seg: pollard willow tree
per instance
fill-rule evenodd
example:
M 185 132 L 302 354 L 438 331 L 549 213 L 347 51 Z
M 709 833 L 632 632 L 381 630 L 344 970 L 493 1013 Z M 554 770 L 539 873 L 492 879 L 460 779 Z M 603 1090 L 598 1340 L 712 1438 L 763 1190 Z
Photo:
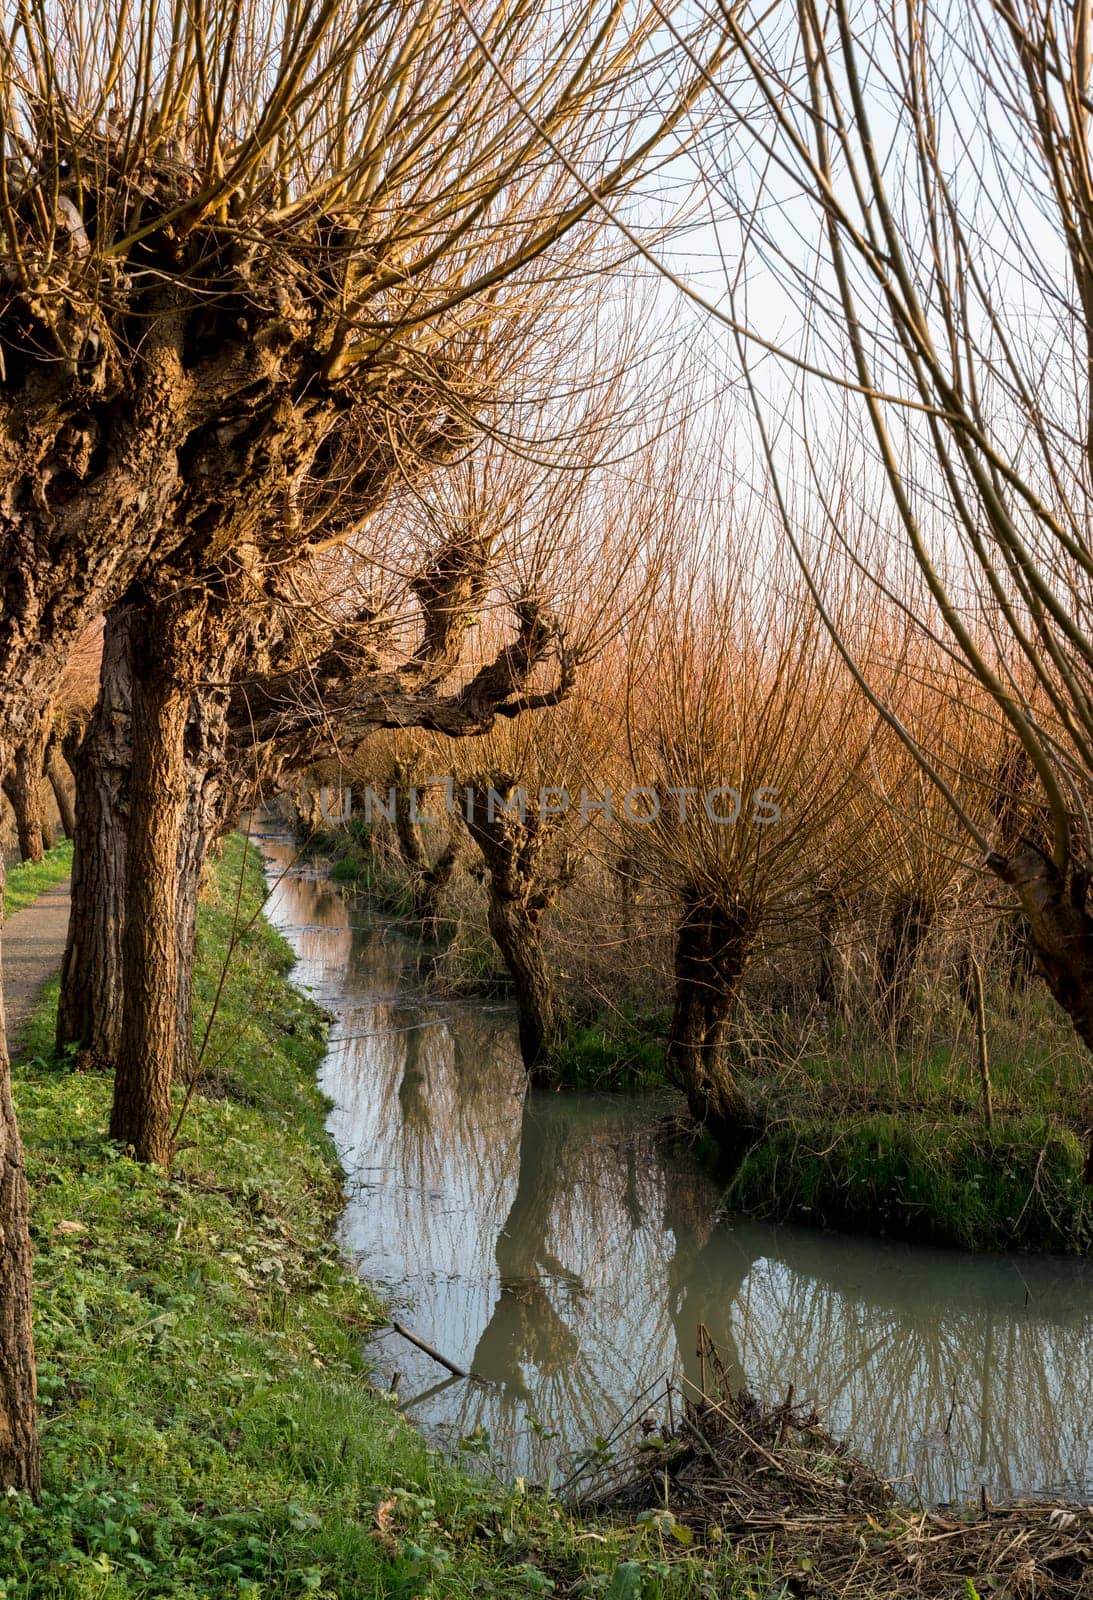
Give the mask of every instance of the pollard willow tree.
M 694 498 L 688 543 L 674 553 L 671 571 L 631 652 L 627 735 L 636 789 L 630 847 L 673 907 L 674 997 L 667 1051 L 667 1070 L 685 1094 L 693 1120 L 707 1128 L 728 1156 L 738 1156 L 757 1130 L 760 1115 L 734 1069 L 732 1027 L 748 971 L 759 949 L 802 940 L 815 921 L 832 872 L 846 885 L 856 883 L 862 809 L 856 805 L 875 718 L 861 715 L 843 668 L 771 519 L 759 504 L 745 510 L 741 496 L 719 495 L 712 484 Z
M 1090 629 L 1093 498 L 1093 6 L 1083 0 L 908 0 L 898 6 L 831 0 L 800 0 L 767 13 L 749 33 L 747 10 L 727 19 L 738 47 L 734 84 L 715 88 L 724 117 L 724 158 L 709 180 L 726 254 L 740 242 L 740 261 L 714 314 L 730 329 L 748 376 L 763 442 L 787 520 L 822 606 L 831 603 L 819 545 L 850 541 L 870 519 L 913 559 L 928 599 L 913 609 L 921 627 L 942 637 L 969 677 L 989 694 L 1037 784 L 1040 817 L 1021 839 L 1004 844 L 962 807 L 933 751 L 884 708 L 892 725 L 949 800 L 992 871 L 1015 891 L 1027 919 L 1040 973 L 1086 1045 L 1093 1048 L 1093 920 L 1088 893 L 1093 852 L 1088 806 L 1093 770 L 1093 636 Z M 848 528 L 838 509 L 830 440 L 845 444 L 848 419 L 867 454 L 848 493 L 854 512 Z M 871 539 L 861 556 L 878 586 L 889 582 L 880 542 Z M 865 692 L 880 698 L 848 651 Z M 803 402 L 795 412 L 788 378 Z
M 563 612 L 566 585 L 592 562 L 618 587 L 629 569 L 621 510 L 585 492 L 612 431 L 632 417 L 609 382 L 588 401 L 580 368 L 571 407 L 561 406 L 562 353 L 554 324 L 545 379 L 555 402 L 520 443 L 543 458 L 534 464 L 501 444 L 471 449 L 444 470 L 423 450 L 399 453 L 396 472 L 381 473 L 383 515 L 359 517 L 345 487 L 349 472 L 334 473 L 341 518 L 353 511 L 357 525 L 346 540 L 333 539 L 331 517 L 323 518 L 327 549 L 296 559 L 265 560 L 250 541 L 246 569 L 192 577 L 180 608 L 184 638 L 174 645 L 153 630 L 141 675 L 136 672 L 133 612 L 147 608 L 128 593 L 107 618 L 99 705 L 79 757 L 81 816 L 73 873 L 73 906 L 58 1015 L 58 1046 L 75 1045 L 100 1068 L 115 1071 L 111 1134 L 143 1159 L 169 1162 L 172 1144 L 172 1078 L 197 1079 L 191 1048 L 192 976 L 198 890 L 208 847 L 250 797 L 269 797 L 306 767 L 350 758 L 356 745 L 381 728 L 422 728 L 461 739 L 563 698 L 572 684 L 574 657 Z M 178 760 L 178 835 L 161 854 L 154 891 L 160 913 L 152 920 L 129 902 L 149 892 L 143 872 L 135 883 L 128 852 L 142 829 L 162 833 L 163 787 L 135 784 L 134 708 L 150 677 L 148 649 L 156 651 L 155 678 L 172 680 L 183 729 Z M 319 486 L 309 479 L 297 503 L 310 514 L 325 499 L 329 470 Z M 490 607 L 489 643 L 467 650 L 482 609 Z M 630 347 L 613 317 L 613 343 L 628 371 Z M 540 486 L 533 517 L 519 511 L 532 483 Z M 550 501 L 540 487 L 556 475 L 565 489 Z M 528 409 L 530 373 L 522 372 L 519 410 Z M 606 539 L 613 546 L 610 566 L 595 555 Z M 151 948 L 138 935 L 149 925 L 157 931 Z M 598 386 L 608 379 L 604 362 L 595 370 Z M 181 589 L 175 556 L 166 564 Z M 520 355 L 530 358 L 526 325 Z
M 355 412 L 375 446 L 359 460 L 365 479 L 409 410 L 436 440 L 463 425 L 455 387 L 436 384 L 469 341 L 519 309 L 519 289 L 564 269 L 564 242 L 601 197 L 619 193 L 688 113 L 708 75 L 665 29 L 663 7 L 601 5 L 322 3 L 165 4 L 78 0 L 76 4 L 12 8 L 0 29 L 0 769 L 29 741 L 80 629 L 131 591 L 148 600 L 137 648 L 153 657 L 167 637 L 184 646 L 178 590 L 156 588 L 165 561 L 186 544 L 200 547 L 202 570 L 236 569 L 242 528 L 290 554 L 322 534 L 296 518 L 293 493 L 347 413 Z M 5 1056 L 0 1065 L 0 1484 L 38 1490 L 26 1186 Z M 128 938 L 157 958 L 155 873 L 180 842 L 179 748 L 186 727 L 176 683 L 150 672 L 133 710 L 134 782 L 145 793 L 161 786 L 162 806 L 130 845 Z M 724 28 L 692 21 L 696 59 L 717 66 Z
M 588 827 L 585 790 L 596 796 L 604 779 L 607 722 L 580 689 L 580 677 L 615 640 L 656 580 L 668 553 L 677 507 L 678 433 L 666 427 L 672 387 L 667 383 L 655 407 L 623 405 L 612 391 L 594 394 L 568 439 L 564 463 L 546 456 L 534 464 L 504 454 L 471 487 L 482 525 L 498 519 L 509 528 L 508 604 L 537 593 L 550 595 L 552 625 L 559 640 L 554 688 L 500 706 L 498 714 L 453 752 L 455 772 L 451 808 L 474 844 L 484 869 L 488 927 L 513 982 L 522 1058 L 533 1082 L 552 1082 L 552 1056 L 562 1038 L 564 1018 L 543 937 L 548 914 L 570 875 L 573 843 Z M 520 537 L 520 529 L 549 528 L 548 539 Z M 433 743 L 434 771 L 444 771 L 444 752 Z

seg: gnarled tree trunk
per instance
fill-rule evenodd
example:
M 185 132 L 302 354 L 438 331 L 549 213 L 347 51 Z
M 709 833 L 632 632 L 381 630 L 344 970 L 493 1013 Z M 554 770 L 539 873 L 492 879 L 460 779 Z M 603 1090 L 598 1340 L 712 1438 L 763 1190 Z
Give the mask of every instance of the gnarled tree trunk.
M 132 661 L 132 755 L 124 928 L 122 935 L 123 991 L 122 1014 L 109 1136 L 132 1148 L 136 1159 L 168 1166 L 171 1154 L 171 1089 L 177 1045 L 179 962 L 177 886 L 186 799 L 185 734 L 190 705 L 190 644 L 183 611 L 141 604 L 130 613 Z
M 45 852 L 54 842 L 45 815 L 42 786 L 46 747 L 51 719 L 48 707 L 34 718 L 25 737 L 16 744 L 5 766 L 2 779 L 3 790 L 14 812 L 19 853 L 21 861 L 40 862 Z
M 521 1055 L 533 1083 L 551 1083 L 550 1059 L 563 1037 L 563 1020 L 542 938 L 542 920 L 566 876 L 565 867 L 553 872 L 546 869 L 542 852 L 550 832 L 534 814 L 522 817 L 517 810 L 507 810 L 516 792 L 512 779 L 497 775 L 473 779 L 469 787 L 472 800 L 463 820 L 479 849 L 487 869 L 488 926 L 513 981 Z
M 1082 1042 L 1093 1051 L 1093 920 L 1089 908 L 1089 879 L 1086 873 L 1072 867 L 1066 872 L 1034 844 L 1026 842 L 1010 856 L 990 855 L 987 863 L 997 876 L 1016 891 L 1027 925 L 1037 969 L 1057 1003 L 1066 1012 Z M 1093 1184 L 1093 1126 L 1087 1130 L 1086 1183 Z
M 92 719 L 71 757 L 76 781 L 76 807 L 69 929 L 62 968 L 56 1039 L 59 1050 L 77 1046 L 97 1070 L 112 1071 L 118 1056 L 123 1005 L 122 944 L 126 907 L 131 758 L 132 666 L 128 607 L 120 606 L 109 613 L 105 621 L 99 697 Z
M 131 630 L 149 627 L 132 605 L 120 605 L 106 619 L 99 703 L 86 735 L 73 756 L 77 774 L 78 819 L 74 857 L 72 914 L 63 970 L 57 1045 L 79 1044 L 98 1068 L 113 1069 L 119 1058 L 130 960 L 135 950 L 125 942 L 129 897 L 130 831 L 157 828 L 158 803 L 155 786 L 134 792 L 131 786 L 134 758 L 132 724 L 134 687 Z M 215 688 L 193 683 L 153 638 L 141 671 L 167 682 L 175 678 L 170 714 L 146 705 L 149 740 L 177 740 L 175 721 L 181 703 L 184 717 L 182 802 L 177 821 L 179 851 L 171 872 L 160 875 L 161 904 L 172 898 L 175 929 L 170 964 L 174 971 L 175 1018 L 172 1074 L 186 1078 L 192 1069 L 193 970 L 197 906 L 205 861 L 225 822 L 224 748 L 227 736 L 226 693 L 219 681 L 219 660 L 208 666 Z M 195 640 L 201 619 L 177 625 L 176 632 Z M 150 803 L 154 810 L 151 819 L 134 812 Z M 149 759 L 156 761 L 177 759 L 161 750 Z M 138 967 L 136 981 L 139 989 L 145 981 Z
M 0 995 L 0 1485 L 23 1490 L 37 1498 L 41 1488 L 36 1408 L 36 1380 L 31 1303 L 32 1252 L 29 1231 L 29 1210 L 25 1163 L 12 1097 L 10 1066 L 6 1045 L 3 1003 Z M 5 765 L 9 752 L 0 740 L 0 766 Z M 0 857 L 0 908 L 2 904 L 4 868 Z
M 754 1120 L 733 1073 L 729 1053 L 730 1028 L 740 986 L 750 955 L 750 929 L 746 907 L 725 902 L 705 891 L 685 890 L 675 953 L 675 998 L 667 1058 L 669 1069 L 685 1093 L 691 1114 L 729 1153 L 738 1150 L 751 1135 Z
M 518 1015 L 518 1033 L 522 1059 L 534 1084 L 551 1082 L 550 1057 L 561 1041 L 562 1023 L 555 995 L 553 979 L 542 943 L 541 922 L 544 906 L 532 900 L 504 893 L 491 873 L 488 888 L 488 926 L 512 979 Z

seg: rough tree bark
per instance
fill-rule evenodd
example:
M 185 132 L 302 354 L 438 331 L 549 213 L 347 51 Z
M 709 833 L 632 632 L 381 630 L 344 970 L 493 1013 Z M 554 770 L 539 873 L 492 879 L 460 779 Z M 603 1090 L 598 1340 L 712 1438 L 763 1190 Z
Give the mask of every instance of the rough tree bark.
M 53 840 L 47 823 L 43 801 L 42 783 L 51 717 L 48 706 L 32 719 L 25 735 L 15 746 L 3 773 L 2 786 L 14 814 L 19 852 L 21 861 L 41 862 L 46 848 L 52 847 Z
M 131 724 L 130 821 L 127 854 L 125 921 L 122 937 L 123 981 L 122 1013 L 109 1136 L 132 1149 L 137 1160 L 168 1166 L 171 1158 L 171 1087 L 176 1053 L 179 969 L 177 883 L 186 796 L 185 737 L 191 692 L 185 677 L 190 659 L 183 612 L 166 607 L 135 606 L 130 620 L 133 679 Z
M 124 928 L 131 768 L 132 664 L 128 606 L 118 606 L 109 613 L 105 621 L 99 695 L 93 716 L 71 757 L 76 783 L 76 806 L 69 928 L 62 967 L 56 1038 L 58 1049 L 79 1048 L 89 1066 L 111 1072 L 118 1058 L 123 1000 L 122 937 Z
M 452 877 L 458 861 L 458 845 L 451 836 L 435 862 L 430 859 L 422 834 L 422 823 L 415 810 L 415 792 L 409 770 L 400 764 L 395 770 L 395 832 L 403 865 L 407 869 L 414 917 L 419 925 L 422 937 L 429 940 L 436 940 L 439 932 L 439 909 L 441 897 Z
M 184 704 L 182 803 L 178 821 L 178 858 L 156 885 L 161 905 L 173 900 L 174 935 L 169 956 L 174 978 L 173 1074 L 188 1078 L 192 1065 L 192 1011 L 197 904 L 206 857 L 224 827 L 227 688 L 221 678 L 229 670 L 220 649 L 228 630 L 208 627 L 208 604 L 172 603 L 170 627 L 164 624 L 165 612 L 145 595 L 132 594 L 107 614 L 98 705 L 74 757 L 78 804 L 72 902 L 58 1016 L 58 1046 L 80 1045 L 102 1070 L 116 1066 L 122 1047 L 122 1024 L 133 961 L 139 990 L 146 980 L 139 969 L 143 957 L 125 938 L 130 902 L 130 835 L 135 826 L 146 837 L 159 828 L 156 787 L 133 790 L 133 687 L 144 705 L 145 760 L 157 769 L 176 760 L 178 703 Z M 155 702 L 143 691 L 154 682 L 172 684 L 170 704 Z M 133 632 L 142 640 L 138 679 L 134 685 Z M 194 676 L 199 663 L 212 682 L 199 684 Z
M 206 653 L 201 666 L 209 682 L 196 685 L 190 696 L 184 739 L 185 787 L 175 888 L 177 959 L 174 1075 L 184 1081 L 196 1070 L 193 1051 L 194 964 L 197 938 L 197 913 L 205 868 L 213 847 L 231 822 L 236 796 L 226 765 L 228 734 L 226 680 L 232 668 L 227 657 L 235 645 L 220 632 L 216 647 Z
M 492 775 L 473 778 L 468 786 L 468 808 L 462 815 L 469 834 L 479 848 L 487 869 L 487 924 L 513 981 L 521 1055 L 533 1083 L 548 1084 L 552 1081 L 550 1061 L 563 1035 L 563 1019 L 542 938 L 542 920 L 568 875 L 567 863 L 556 869 L 549 868 L 543 856 L 551 831 L 534 812 L 522 818 L 514 807 L 517 786 L 508 776 Z
M 755 1121 L 734 1076 L 729 1056 L 729 1031 L 741 982 L 750 956 L 750 930 L 746 907 L 726 902 L 707 891 L 686 889 L 675 949 L 675 996 L 667 1058 L 669 1070 L 684 1091 L 692 1117 L 706 1127 L 728 1153 L 737 1151 L 750 1138 Z
M 1081 1041 L 1093 1051 L 1093 919 L 1089 907 L 1089 874 L 1078 868 L 1063 871 L 1041 848 L 1027 841 L 1009 856 L 991 855 L 986 862 L 992 871 L 1015 891 L 1025 918 L 1037 969 L 1057 1003 L 1069 1017 Z M 1093 1125 L 1087 1131 L 1086 1184 L 1093 1184 Z
M 533 1083 L 549 1084 L 551 1080 L 550 1057 L 561 1042 L 563 1029 L 552 976 L 542 943 L 541 917 L 548 904 L 538 894 L 508 893 L 491 871 L 489 884 L 488 926 L 513 981 L 518 1017 L 518 1032 L 522 1058 Z
M 36 1415 L 36 1380 L 31 1302 L 31 1251 L 28 1195 L 24 1157 L 12 1099 L 10 1065 L 6 1047 L 3 1002 L 0 994 L 0 1484 L 25 1491 L 37 1498 L 40 1491 L 40 1467 Z M 0 766 L 5 766 L 10 752 L 0 739 Z M 0 908 L 2 904 L 4 868 L 0 857 Z

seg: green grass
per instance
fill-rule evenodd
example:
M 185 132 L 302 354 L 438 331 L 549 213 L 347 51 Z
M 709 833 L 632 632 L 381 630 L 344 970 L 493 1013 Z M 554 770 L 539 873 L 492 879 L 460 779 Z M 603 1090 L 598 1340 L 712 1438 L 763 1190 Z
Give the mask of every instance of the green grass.
M 941 1120 L 922 1114 L 851 1116 L 826 1116 L 768 1128 L 760 1142 L 746 1155 L 727 1192 L 726 1203 L 747 1213 L 826 1227 L 970 1249 L 1086 1253 L 1093 1244 L 1093 1204 L 1083 1180 L 1084 1150 L 1072 1131 L 1038 1114 L 996 1120 L 990 1131 L 972 1118 Z
M 769 1571 L 741 1569 L 719 1547 L 683 1549 L 657 1522 L 584 1526 L 546 1495 L 472 1476 L 438 1458 L 367 1378 L 360 1342 L 379 1314 L 369 1289 L 344 1272 L 329 1235 L 343 1199 L 313 1073 L 323 1050 L 324 1018 L 286 979 L 291 954 L 279 936 L 259 920 L 236 945 L 207 1050 L 211 1095 L 195 1098 L 175 1168 L 168 1177 L 136 1165 L 105 1139 L 110 1084 L 47 1056 L 55 994 L 44 997 L 27 1039 L 39 1056 L 17 1065 L 15 1087 L 32 1191 L 44 1487 L 39 1507 L 14 1494 L 0 1501 L 0 1596 L 5 1600 L 194 1600 L 443 1596 L 599 1596 L 612 1600 L 760 1597 L 771 1590 Z M 202 907 L 197 983 L 200 1038 L 228 949 L 241 872 L 243 916 L 252 917 L 263 891 L 257 858 L 234 839 L 220 862 L 218 903 Z
M 641 1092 L 645 1090 L 664 1088 L 668 1081 L 665 1074 L 665 1039 L 670 1020 L 663 1014 L 647 1016 L 620 1012 L 585 1024 L 573 1024 L 552 1062 L 560 1086 L 573 1089 Z
M 994 1117 L 990 1130 L 985 1124 L 979 1068 L 970 1021 L 955 1005 L 897 1052 L 865 1031 L 838 1023 L 797 1051 L 771 1033 L 740 1058 L 740 1080 L 756 1104 L 762 1135 L 735 1175 L 726 1199 L 746 1212 L 781 1220 L 977 1250 L 1088 1253 L 1093 1244 L 1093 1193 L 1082 1181 L 1085 1162 L 1083 1105 L 1088 1105 L 1088 1064 L 1068 1022 L 1039 988 L 1015 997 L 998 984 L 988 994 L 988 1026 Z
M 38 863 L 23 862 L 6 869 L 3 897 L 3 915 L 5 919 L 30 905 L 54 884 L 64 881 L 70 875 L 72 862 L 72 841 L 63 840 Z

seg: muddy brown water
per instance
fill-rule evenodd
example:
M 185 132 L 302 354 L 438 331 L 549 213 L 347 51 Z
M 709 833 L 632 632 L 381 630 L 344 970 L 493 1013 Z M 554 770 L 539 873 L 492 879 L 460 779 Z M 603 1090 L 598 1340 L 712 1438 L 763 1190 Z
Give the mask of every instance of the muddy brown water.
M 1039 1258 L 980 1256 L 776 1226 L 722 1213 L 711 1178 L 687 1151 L 664 1137 L 664 1106 L 612 1096 L 525 1094 L 512 1013 L 504 1006 L 436 999 L 421 982 L 418 950 L 312 867 L 296 864 L 289 839 L 261 835 L 272 889 L 268 912 L 298 955 L 295 977 L 336 1018 L 320 1080 L 333 1105 L 328 1123 L 348 1178 L 340 1243 L 405 1324 L 484 1383 L 454 1380 L 389 1329 L 371 1343 L 371 1358 L 428 1436 L 443 1446 L 487 1454 L 508 1472 L 559 1485 L 581 1454 L 651 1399 L 668 1371 L 697 1377 L 696 1328 L 704 1322 L 741 1382 L 763 1398 L 808 1397 L 855 1452 L 936 1504 L 987 1491 L 993 1497 L 1046 1493 L 1086 1499 L 1093 1495 L 1093 1263 Z

